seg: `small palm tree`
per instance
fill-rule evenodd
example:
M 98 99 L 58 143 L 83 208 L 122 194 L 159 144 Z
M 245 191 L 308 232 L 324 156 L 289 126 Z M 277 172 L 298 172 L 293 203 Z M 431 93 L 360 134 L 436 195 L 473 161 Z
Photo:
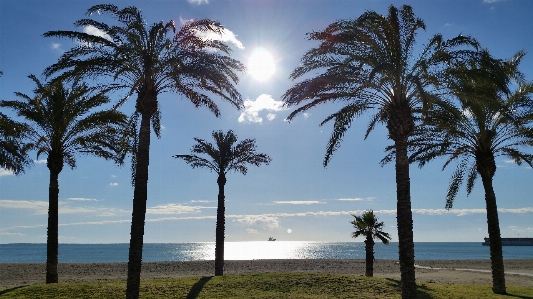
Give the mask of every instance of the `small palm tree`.
M 158 138 L 160 114 L 158 96 L 165 92 L 175 93 L 192 102 L 196 107 L 205 106 L 218 117 L 220 113 L 218 106 L 212 99 L 213 95 L 222 98 L 239 109 L 242 105 L 242 99 L 235 86 L 238 82 L 237 72 L 242 72 L 246 69 L 243 64 L 229 57 L 232 48 L 219 40 L 200 37 L 211 34 L 222 36 L 226 30 L 220 23 L 207 19 L 197 20 L 184 24 L 178 31 L 173 21 L 166 23 L 161 21 L 148 26 L 140 10 L 132 6 L 121 9 L 114 5 L 95 5 L 87 10 L 87 15 L 94 15 L 95 19 L 82 19 L 74 23 L 78 27 L 94 27 L 103 33 L 98 35 L 75 31 L 48 31 L 43 36 L 73 39 L 78 45 L 64 53 L 58 62 L 44 70 L 47 76 L 62 71 L 61 77 L 83 77 L 107 79 L 106 83 L 114 88 L 128 90 L 127 95 L 119 104 L 125 101 L 135 93 L 136 111 L 130 122 L 135 134 L 132 143 L 134 148 L 132 162 L 134 189 L 126 296 L 131 299 L 139 297 L 145 217 L 148 192 L 148 177 L 151 123 Z M 109 25 L 96 19 L 106 15 L 112 17 L 118 24 Z M 138 129 L 137 122 L 140 117 L 140 124 Z
M 328 144 L 323 166 L 327 166 L 332 155 L 339 147 L 345 133 L 350 127 L 354 119 L 369 111 L 374 111 L 365 136 L 379 123 L 385 124 L 388 131 L 388 137 L 394 141 L 397 194 L 397 223 L 399 242 L 399 254 L 402 288 L 402 298 L 416 298 L 416 286 L 414 262 L 413 223 L 412 219 L 407 141 L 415 129 L 415 111 L 422 107 L 426 108 L 440 99 L 431 91 L 438 82 L 439 75 L 449 62 L 476 52 L 463 47 L 461 51 L 451 51 L 458 45 L 478 46 L 476 41 L 468 37 L 460 36 L 448 41 L 443 40 L 442 36 L 436 35 L 424 46 L 417 49 L 415 45 L 417 32 L 426 28 L 424 22 L 415 16 L 410 6 L 405 5 L 400 8 L 390 6 L 387 16 L 373 11 L 367 11 L 355 20 L 340 20 L 328 26 L 325 30 L 308 34 L 308 39 L 321 42 L 319 46 L 308 51 L 302 58 L 301 65 L 294 70 L 290 77 L 294 80 L 310 73 L 313 77 L 296 84 L 282 96 L 286 106 L 294 106 L 305 103 L 290 114 L 288 121 L 314 107 L 331 102 L 341 102 L 346 104 L 341 109 L 327 117 L 320 125 L 333 121 L 333 131 Z
M 493 186 L 493 178 L 497 169 L 495 158 L 499 156 L 505 156 L 519 165 L 524 162 L 533 168 L 533 155 L 524 151 L 527 148 L 533 146 L 533 130 L 531 126 L 533 119 L 533 83 L 523 80 L 523 75 L 516 69 L 525 53 L 519 52 L 509 61 L 503 62 L 492 59 L 490 65 L 482 61 L 474 61 L 456 66 L 450 81 L 452 90 L 459 101 L 460 107 L 451 106 L 444 109 L 432 111 L 426 121 L 426 130 L 412 140 L 416 143 L 425 144 L 425 150 L 413 153 L 411 159 L 419 162 L 421 166 L 431 159 L 440 156 L 449 156 L 444 164 L 443 169 L 454 161 L 458 161 L 457 167 L 452 175 L 446 198 L 446 208 L 451 209 L 459 189 L 465 179 L 467 195 L 471 193 L 478 175 L 481 177 L 485 193 L 493 286 L 493 293 L 506 294 L 502 246 L 495 192 Z M 502 70 L 509 85 L 500 89 Z M 514 82 L 518 88 L 514 91 L 509 88 Z M 463 74 L 479 74 L 473 76 Z
M 42 155 L 47 156 L 47 166 L 50 172 L 47 244 L 46 283 L 58 283 L 57 267 L 58 261 L 58 209 L 59 187 L 58 177 L 65 163 L 72 168 L 76 168 L 76 155 L 81 153 L 93 155 L 113 160 L 120 151 L 119 146 L 120 135 L 126 123 L 126 116 L 115 110 L 94 111 L 100 107 L 110 103 L 109 97 L 105 96 L 105 91 L 100 91 L 77 81 L 67 88 L 61 81 L 52 81 L 44 85 L 33 75 L 28 76 L 36 83 L 35 96 L 31 97 L 19 92 L 14 93 L 23 100 L 0 101 L 0 107 L 13 109 L 21 117 L 26 121 L 18 125 L 27 128 L 22 137 L 27 148 L 37 152 L 37 159 Z
M 243 174 L 247 174 L 247 168 L 246 164 L 251 164 L 257 166 L 270 163 L 271 159 L 268 155 L 260 153 L 256 153 L 255 139 L 246 139 L 236 144 L 237 136 L 230 130 L 225 134 L 221 131 L 213 131 L 212 136 L 216 143 L 215 145 L 198 138 L 194 138 L 197 143 L 190 149 L 193 153 L 206 155 L 209 157 L 205 158 L 195 155 L 175 155 L 174 158 L 183 159 L 188 164 L 195 168 L 199 167 L 208 169 L 218 174 L 217 182 L 219 189 L 217 211 L 216 234 L 215 263 L 215 276 L 222 276 L 224 268 L 225 208 L 225 200 L 224 187 L 226 183 L 226 174 L 231 171 L 239 172 Z
M 372 277 L 373 275 L 374 251 L 374 239 L 379 239 L 385 244 L 389 244 L 390 236 L 388 233 L 383 232 L 384 222 L 378 222 L 378 218 L 374 214 L 372 210 L 364 212 L 361 216 L 353 215 L 354 220 L 350 222 L 356 230 L 352 233 L 352 237 L 356 238 L 360 236 L 365 236 L 366 266 L 365 276 Z

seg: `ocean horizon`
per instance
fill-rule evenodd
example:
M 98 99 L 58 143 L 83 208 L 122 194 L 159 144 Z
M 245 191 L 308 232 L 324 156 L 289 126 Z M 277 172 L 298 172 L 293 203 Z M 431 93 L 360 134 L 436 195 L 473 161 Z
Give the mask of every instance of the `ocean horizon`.
M 365 259 L 365 244 L 361 242 L 320 242 L 298 241 L 249 241 L 245 242 L 225 242 L 225 260 L 289 259 Z M 60 243 L 59 248 L 59 254 L 58 258 L 60 263 L 91 263 L 128 262 L 129 243 L 101 244 L 76 244 Z M 143 251 L 143 262 L 149 262 L 210 260 L 214 260 L 215 242 L 192 242 L 190 243 L 145 243 Z M 473 260 L 490 259 L 489 246 L 481 246 L 481 242 L 415 242 L 415 260 Z M 12 243 L 10 244 L 0 244 L 0 263 L 46 263 L 46 243 Z M 504 259 L 533 259 L 533 251 L 531 246 L 503 246 L 503 253 Z M 392 242 L 388 245 L 376 242 L 375 249 L 375 259 L 398 260 L 398 242 Z

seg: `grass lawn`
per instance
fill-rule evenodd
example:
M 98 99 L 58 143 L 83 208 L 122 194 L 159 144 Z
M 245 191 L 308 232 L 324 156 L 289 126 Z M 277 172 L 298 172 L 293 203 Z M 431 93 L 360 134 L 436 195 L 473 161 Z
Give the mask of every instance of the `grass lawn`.
M 219 277 L 202 277 L 141 281 L 141 298 L 183 298 L 187 299 L 240 298 L 306 298 L 310 299 L 341 298 L 401 298 L 399 282 L 395 280 L 349 275 L 297 273 L 264 273 L 253 275 L 231 275 Z M 0 298 L 105 298 L 116 299 L 125 297 L 125 281 L 105 282 L 44 284 L 4 289 L 0 290 Z M 508 286 L 508 296 L 496 295 L 492 293 L 490 285 L 473 285 L 425 283 L 418 285 L 418 298 L 512 298 L 533 298 L 533 288 Z

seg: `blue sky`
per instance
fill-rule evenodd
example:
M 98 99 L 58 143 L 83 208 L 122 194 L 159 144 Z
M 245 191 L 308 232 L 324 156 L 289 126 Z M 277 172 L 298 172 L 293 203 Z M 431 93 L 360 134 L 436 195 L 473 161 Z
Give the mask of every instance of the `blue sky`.
M 288 78 L 304 53 L 316 44 L 306 40 L 305 33 L 322 29 L 336 20 L 357 17 L 369 9 L 386 14 L 389 5 L 411 4 L 416 15 L 425 21 L 427 30 L 419 34 L 418 45 L 422 45 L 432 34 L 441 33 L 448 39 L 458 34 L 474 36 L 498 58 L 508 58 L 520 50 L 528 51 L 521 68 L 529 80 L 533 79 L 533 41 L 531 37 L 533 2 L 508 0 L 408 1 L 243 0 L 237 1 L 207 0 L 155 1 L 112 1 L 120 7 L 134 5 L 141 9 L 148 24 L 162 20 L 179 22 L 192 19 L 210 18 L 220 21 L 227 29 L 227 41 L 233 45 L 233 57 L 246 64 L 258 48 L 271 54 L 275 69 L 271 78 L 260 81 L 248 74 L 242 75 L 238 89 L 246 101 L 246 110 L 238 111 L 226 102 L 218 101 L 223 115 L 218 119 L 205 108 L 196 108 L 185 99 L 173 94 L 162 94 L 159 99 L 162 109 L 162 138 L 152 140 L 145 242 L 214 242 L 217 189 L 216 174 L 203 169 L 193 169 L 171 155 L 189 153 L 194 137 L 210 139 L 212 130 L 234 130 L 239 139 L 256 138 L 259 151 L 272 156 L 271 165 L 250 168 L 248 174 L 230 173 L 226 186 L 226 241 L 250 241 L 265 240 L 270 236 L 286 241 L 351 241 L 351 215 L 371 208 L 386 225 L 385 229 L 397 242 L 395 177 L 393 164 L 382 167 L 378 164 L 388 143 L 385 126 L 377 127 L 365 141 L 363 136 L 367 123 L 366 116 L 355 121 L 326 169 L 321 165 L 331 129 L 331 124 L 320 127 L 319 123 L 337 107 L 323 106 L 295 119 L 290 123 L 283 121 L 290 112 L 280 105 L 281 96 L 293 83 Z M 65 167 L 60 176 L 59 237 L 61 243 L 116 243 L 129 242 L 133 189 L 130 183 L 129 164 L 121 167 L 97 158 L 80 156 L 76 170 Z M 73 23 L 82 18 L 91 5 L 105 3 L 92 1 L 35 1 L 0 1 L 0 69 L 4 74 L 0 79 L 0 99 L 14 99 L 13 92 L 22 92 L 31 95 L 34 85 L 27 75 L 38 75 L 72 45 L 70 41 L 41 37 L 48 30 L 74 30 Z M 481 241 L 487 234 L 483 187 L 479 180 L 470 197 L 462 188 L 451 211 L 444 210 L 447 186 L 453 166 L 441 172 L 443 161 L 439 159 L 421 169 L 411 166 L 412 201 L 415 241 Z M 0 169 L 0 243 L 29 242 L 46 243 L 47 208 L 49 173 L 44 160 L 36 160 L 35 165 L 18 177 Z M 532 170 L 528 167 L 514 165 L 499 156 L 494 183 L 500 214 L 502 237 L 533 237 Z

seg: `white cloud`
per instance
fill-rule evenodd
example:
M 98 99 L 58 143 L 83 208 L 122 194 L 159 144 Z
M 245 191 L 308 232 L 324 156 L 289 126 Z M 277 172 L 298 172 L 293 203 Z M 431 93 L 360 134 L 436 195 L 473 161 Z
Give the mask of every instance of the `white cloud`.
M 234 217 L 238 217 L 237 222 L 243 223 L 249 225 L 258 225 L 266 229 L 272 230 L 272 229 L 280 227 L 279 222 L 277 217 L 268 215 L 239 215 L 241 216 L 236 216 Z
M 34 160 L 34 163 L 37 164 L 45 164 L 47 163 L 47 159 L 41 159 L 39 160 Z
M 258 234 L 258 231 L 256 229 L 252 229 L 248 228 L 247 230 L 246 228 L 246 232 L 249 234 Z
M 483 3 L 488 3 L 489 4 L 499 2 L 503 0 L 483 0 Z
M 112 183 L 111 183 L 108 185 L 114 187 L 120 185 L 118 183 L 114 182 Z
M 111 40 L 111 37 L 102 31 L 95 27 L 91 25 L 90 25 L 83 27 L 83 31 L 84 33 L 96 36 L 102 37 L 108 40 Z
M 205 4 L 209 4 L 209 0 L 188 0 L 189 3 L 197 5 Z
M 225 27 L 220 35 L 216 33 L 211 31 L 195 31 L 195 35 L 200 38 L 206 40 L 216 40 L 224 42 L 229 42 L 233 44 L 238 48 L 242 50 L 244 49 L 243 44 L 238 40 L 236 35 L 230 30 Z M 180 18 L 180 22 L 182 25 L 193 21 L 193 19 L 188 20 Z M 202 2 L 202 0 L 193 0 L 196 2 Z M 204 2 L 207 3 L 207 1 Z
M 61 46 L 61 44 L 59 43 L 53 43 L 52 42 L 51 47 L 53 50 L 57 50 L 62 51 Z
M 263 119 L 259 114 L 264 110 L 269 112 L 266 116 L 268 120 L 272 121 L 276 116 L 273 112 L 281 111 L 287 109 L 283 107 L 283 102 L 274 100 L 270 95 L 266 94 L 262 94 L 255 100 L 246 99 L 244 102 L 244 110 L 241 114 L 238 119 L 239 122 L 262 123 Z
M 67 200 L 74 201 L 97 201 L 97 199 L 91 198 L 67 198 Z
M 274 201 L 275 204 L 283 204 L 300 205 L 307 205 L 318 204 L 322 204 L 325 202 L 315 201 Z
M 307 112 L 303 113 L 303 115 L 306 120 L 309 116 L 310 117 L 311 114 Z
M 160 205 L 151 208 L 147 208 L 146 214 L 177 214 L 192 213 L 196 213 L 200 212 L 201 207 L 186 206 L 177 204 L 174 204 L 170 203 L 172 204 Z
M 47 213 L 48 207 L 48 202 L 44 201 L 39 201 L 17 200 L 0 200 L 0 208 L 3 209 L 29 209 L 34 210 L 40 214 L 44 213 L 45 214 Z
M 189 202 L 194 203 L 211 203 L 216 201 L 213 200 L 192 200 Z
M 9 176 L 14 175 L 14 173 L 10 171 L 3 168 L 0 168 L 0 177 L 3 176 Z
M 113 208 L 103 207 L 71 207 L 64 203 L 60 202 L 58 210 L 59 214 L 94 214 L 98 216 L 113 216 L 119 214 L 126 214 L 130 212 L 123 210 L 118 210 Z M 39 215 L 46 215 L 48 212 L 48 201 L 39 201 L 17 200 L 0 200 L 0 209 L 20 209 L 33 210 L 34 214 Z M 74 199 L 70 198 L 67 200 L 88 200 L 86 199 L 80 199 L 82 198 Z
M 374 197 L 368 197 L 366 198 L 343 198 L 337 199 L 340 201 L 371 201 L 375 199 Z

